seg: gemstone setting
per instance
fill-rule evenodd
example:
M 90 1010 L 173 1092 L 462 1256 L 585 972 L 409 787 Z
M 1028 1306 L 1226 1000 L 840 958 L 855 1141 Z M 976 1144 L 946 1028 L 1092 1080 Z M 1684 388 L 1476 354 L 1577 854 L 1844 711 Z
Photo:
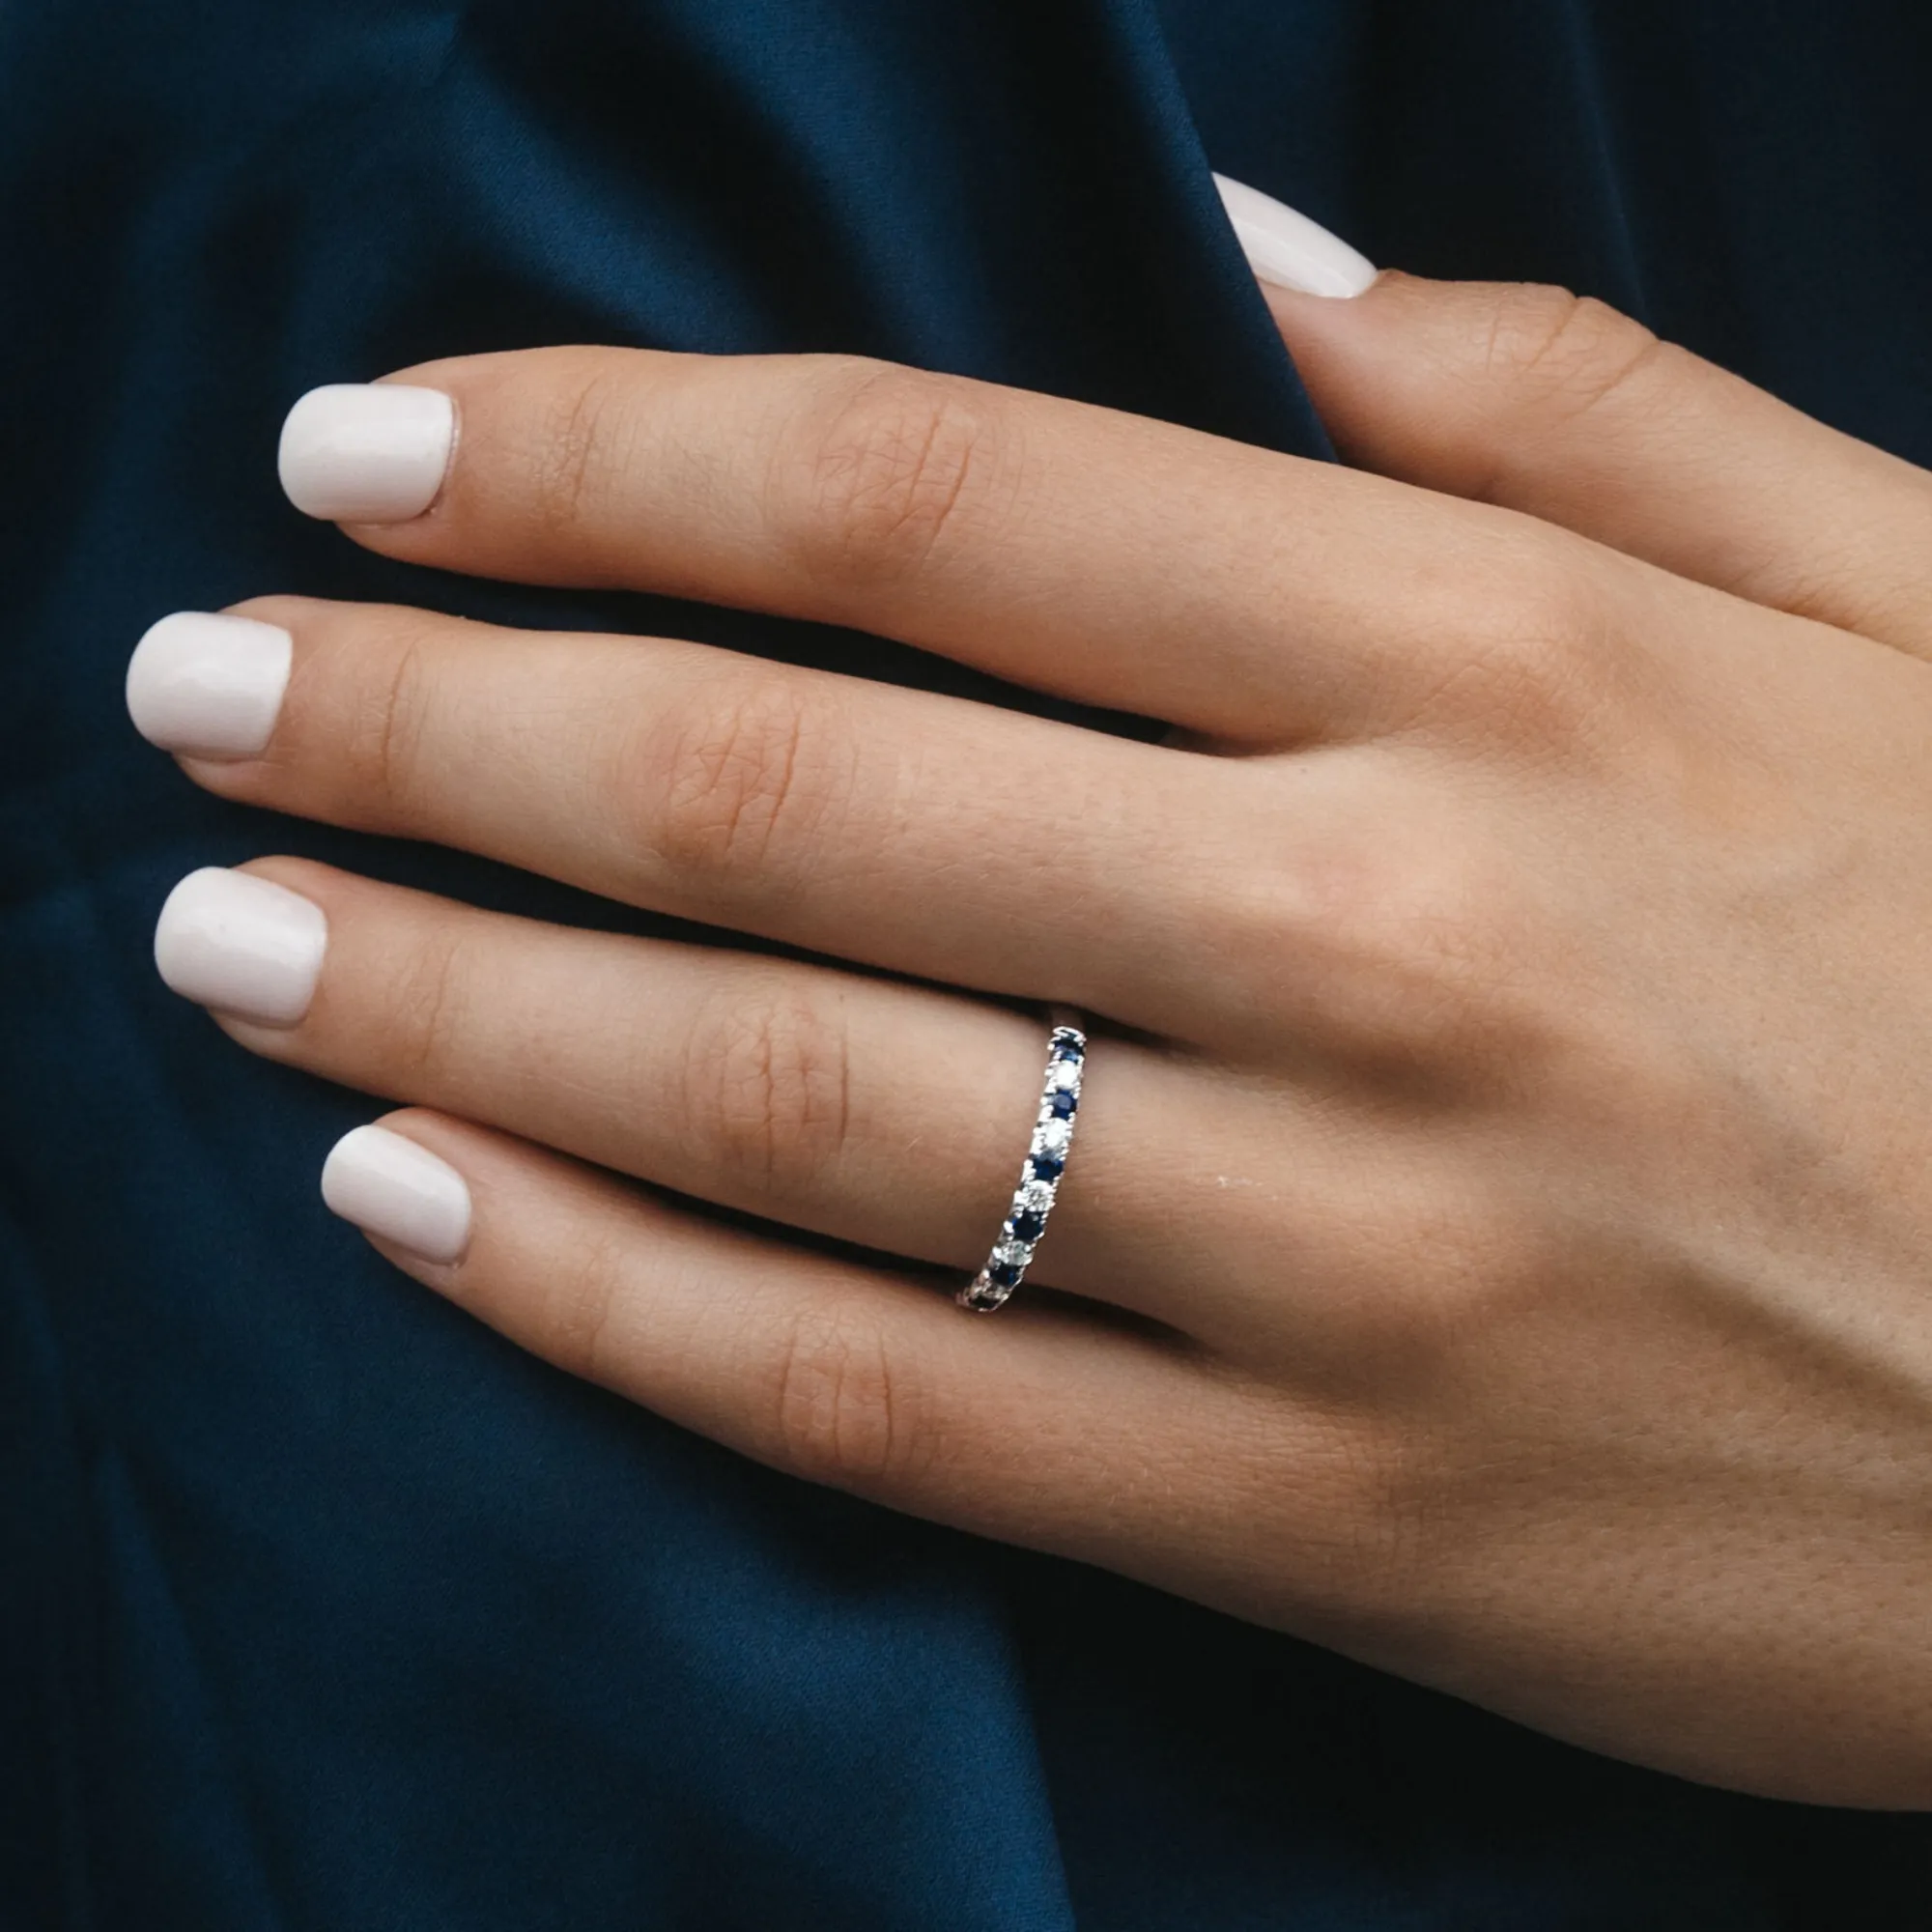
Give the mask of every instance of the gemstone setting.
M 1000 1308 L 1020 1286 L 1043 1236 L 1070 1151 L 1088 1043 L 1083 1030 L 1071 1024 L 1057 1024 L 1052 1031 L 1036 1123 L 1007 1216 L 985 1264 L 955 1298 L 966 1309 L 986 1314 Z

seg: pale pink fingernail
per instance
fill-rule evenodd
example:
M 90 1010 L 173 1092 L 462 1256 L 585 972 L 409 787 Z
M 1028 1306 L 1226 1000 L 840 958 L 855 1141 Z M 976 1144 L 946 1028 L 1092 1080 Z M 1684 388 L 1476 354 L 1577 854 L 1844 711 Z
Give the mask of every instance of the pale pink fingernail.
M 235 1017 L 272 1027 L 292 1027 L 303 1017 L 314 995 L 327 943 L 327 920 L 320 907 L 296 893 L 249 873 L 209 867 L 187 875 L 172 890 L 159 915 L 153 943 L 156 966 L 166 985 L 185 998 Z
M 1351 298 L 1366 291 L 1378 271 L 1363 255 L 1315 221 L 1261 191 L 1217 174 L 1213 179 L 1239 243 L 1257 278 L 1293 291 L 1332 298 Z
M 279 627 L 234 615 L 187 611 L 163 617 L 144 634 L 130 659 L 126 679 L 126 698 L 131 721 L 147 740 L 164 751 L 212 759 L 241 759 L 258 756 L 270 742 L 289 679 L 293 647 L 290 634 Z
M 453 401 L 441 391 L 399 384 L 331 384 L 309 391 L 291 409 L 282 430 L 278 457 L 279 477 L 289 500 L 307 516 L 334 522 L 386 524 L 410 521 L 427 509 L 439 494 L 453 446 L 455 422 Z
M 325 1162 L 321 1179 L 322 1197 L 331 1211 L 369 1234 L 433 1264 L 449 1264 L 461 1258 L 468 1244 L 471 1215 L 470 1193 L 462 1176 L 450 1164 L 412 1140 L 373 1123 L 355 1128 L 337 1142 Z

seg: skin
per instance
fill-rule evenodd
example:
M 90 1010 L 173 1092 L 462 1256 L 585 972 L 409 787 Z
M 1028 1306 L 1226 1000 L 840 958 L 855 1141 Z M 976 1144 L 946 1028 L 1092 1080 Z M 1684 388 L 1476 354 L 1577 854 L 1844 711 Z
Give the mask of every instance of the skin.
M 464 1259 L 395 1264 L 544 1357 L 781 1468 L 969 1529 L 1094 1562 L 1450 1690 L 1580 1744 L 1693 1777 L 1815 1803 L 1932 1805 L 1932 479 L 1563 292 L 1383 279 L 1353 302 L 1270 294 L 1285 337 L 1353 469 L 1305 462 L 1078 405 L 844 358 L 714 358 L 582 348 L 464 358 L 401 374 L 454 397 L 462 431 L 442 494 L 420 519 L 348 534 L 396 558 L 520 582 L 628 586 L 853 625 L 1178 728 L 1161 746 L 658 639 L 521 635 L 416 611 L 270 598 L 240 608 L 293 631 L 296 668 L 275 738 L 258 761 L 185 766 L 211 791 L 313 818 L 467 848 L 608 895 L 898 976 L 544 926 L 280 858 L 254 867 L 325 908 L 330 948 L 309 1014 L 285 1031 L 222 1020 L 246 1048 L 412 1105 L 386 1122 L 457 1166 L 476 1204 Z M 1026 1289 L 993 1320 L 962 1315 L 946 1293 L 985 1258 L 1038 1094 L 1046 1000 L 1094 1016 L 1085 1100 L 1059 1208 Z M 712 1225 L 639 1180 L 905 1258 L 888 1272 Z

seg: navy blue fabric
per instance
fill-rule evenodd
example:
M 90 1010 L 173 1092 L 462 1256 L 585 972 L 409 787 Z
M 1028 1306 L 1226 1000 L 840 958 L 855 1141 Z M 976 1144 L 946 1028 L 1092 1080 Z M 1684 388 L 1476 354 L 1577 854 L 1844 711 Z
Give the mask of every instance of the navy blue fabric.
M 797 1927 L 1132 1932 L 1154 1927 L 1758 1932 L 1922 1925 L 1932 1863 L 1923 1821 L 1810 1811 L 1714 1793 L 1592 1758 L 1444 1699 L 1112 1578 L 933 1529 L 766 1473 L 544 1368 L 392 1274 L 315 1199 L 322 1152 L 373 1103 L 247 1058 L 156 983 L 147 942 L 165 889 L 188 868 L 283 848 L 559 919 L 625 923 L 611 909 L 464 859 L 278 821 L 203 798 L 125 724 L 121 670 L 148 621 L 273 588 L 420 602 L 517 621 L 664 628 L 897 679 L 982 690 L 952 668 L 849 635 L 651 604 L 478 585 L 383 563 L 288 510 L 271 478 L 278 418 L 302 388 L 451 352 L 579 339 L 712 350 L 847 348 L 1078 395 L 1308 454 L 1325 448 L 1211 198 L 1210 161 L 1309 211 L 1380 259 L 1437 273 L 1558 278 L 1601 294 L 1863 437 L 1932 461 L 1931 14 L 1904 0 L 38 0 L 0 12 L 0 1925 L 158 1931 Z

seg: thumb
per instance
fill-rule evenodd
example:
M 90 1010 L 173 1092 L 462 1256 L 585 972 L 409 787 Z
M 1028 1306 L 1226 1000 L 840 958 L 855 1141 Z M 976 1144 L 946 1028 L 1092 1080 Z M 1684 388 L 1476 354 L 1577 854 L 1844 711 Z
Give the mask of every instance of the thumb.
M 1237 183 L 1216 182 L 1304 384 L 1340 452 L 1351 463 L 1414 484 L 1527 512 L 1697 581 L 1932 658 L 1932 473 L 1832 429 L 1596 300 L 1546 286 L 1440 282 L 1383 272 L 1304 216 Z

